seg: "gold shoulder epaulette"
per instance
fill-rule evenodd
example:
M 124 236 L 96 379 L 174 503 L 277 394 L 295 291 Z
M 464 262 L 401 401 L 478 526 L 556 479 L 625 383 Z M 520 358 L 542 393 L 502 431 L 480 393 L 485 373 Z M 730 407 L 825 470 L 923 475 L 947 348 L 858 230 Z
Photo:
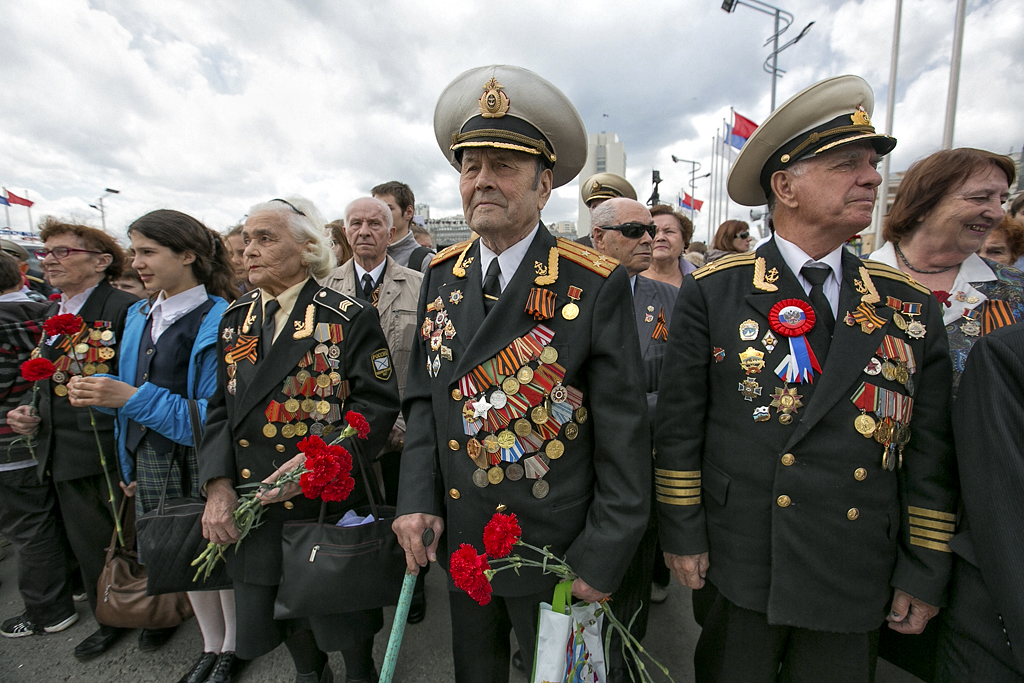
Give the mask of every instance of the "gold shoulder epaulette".
M 559 237 L 557 241 L 559 255 L 604 277 L 608 277 L 618 264 L 618 260 L 600 253 L 596 249 Z
M 902 271 L 880 262 L 867 259 L 863 259 L 864 264 L 871 274 L 907 284 L 925 295 L 930 295 L 932 291 L 922 285 Z
M 254 301 L 258 301 L 260 296 L 260 290 L 256 289 L 251 292 L 242 295 L 237 298 L 227 307 L 221 317 L 229 312 L 242 306 L 247 306 Z
M 757 257 L 755 252 L 748 252 L 741 254 L 726 256 L 716 260 L 698 269 L 692 273 L 694 279 L 700 279 L 715 272 L 738 266 L 753 265 Z
M 462 242 L 452 245 L 446 248 L 434 255 L 431 261 L 431 267 L 443 262 L 463 251 L 467 246 L 472 243 L 472 240 Z

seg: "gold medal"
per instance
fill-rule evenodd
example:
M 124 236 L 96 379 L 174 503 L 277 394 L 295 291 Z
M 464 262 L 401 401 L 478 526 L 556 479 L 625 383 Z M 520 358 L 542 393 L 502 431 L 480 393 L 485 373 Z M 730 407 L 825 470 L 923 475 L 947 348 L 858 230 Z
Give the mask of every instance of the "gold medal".
M 293 438 L 296 434 L 296 430 L 295 426 L 290 423 L 286 423 L 281 429 L 281 434 L 283 438 L 289 439 Z
M 226 352 L 224 358 L 225 364 L 230 365 L 234 364 L 234 361 L 233 356 L 231 352 Z
M 493 454 L 499 452 L 500 448 L 497 437 L 493 434 L 488 434 L 483 440 L 482 444 L 486 452 Z
M 548 457 L 553 460 L 560 458 L 563 455 L 565 448 L 563 443 L 556 439 L 549 442 L 545 447 L 545 452 Z
M 451 392 L 452 399 L 456 401 L 460 401 L 463 397 L 461 390 L 456 388 Z
M 515 377 L 509 376 L 502 383 L 502 389 L 506 395 L 510 396 L 518 393 L 520 386 L 520 382 Z
M 513 447 L 516 441 L 515 436 L 511 431 L 503 430 L 497 435 L 498 443 L 500 448 L 507 449 Z
M 558 359 L 558 352 L 553 346 L 545 346 L 540 357 L 541 362 L 545 364 L 550 364 L 555 363 Z
M 857 432 L 867 438 L 871 438 L 873 436 L 876 426 L 875 420 L 870 416 L 865 413 L 863 413 L 856 418 L 855 417 L 854 425 Z
M 575 419 L 577 423 L 582 424 L 586 422 L 588 418 L 588 410 L 584 407 L 579 407 L 575 412 Z
M 791 424 L 793 421 L 793 416 L 787 413 L 782 413 L 784 414 L 779 415 L 779 420 L 780 424 L 787 425 Z
M 887 380 L 892 381 L 896 381 L 896 368 L 893 364 L 888 361 L 884 361 L 882 365 L 881 372 L 882 376 Z
M 325 400 L 320 400 L 316 405 L 316 410 L 318 414 L 325 415 L 329 413 L 331 407 L 329 402 Z
M 909 379 L 909 373 L 907 369 L 901 365 L 896 367 L 895 372 L 895 380 L 901 384 L 906 385 Z
M 878 423 L 874 433 L 874 437 L 877 442 L 884 445 L 888 445 L 891 441 L 893 432 L 893 424 L 883 420 Z
M 888 453 L 888 449 L 884 449 L 882 459 L 882 469 L 888 469 L 888 462 L 889 458 Z
M 532 426 L 530 422 L 524 418 L 520 418 L 515 421 L 513 428 L 516 434 L 521 437 L 526 437 L 532 432 Z
M 277 427 L 272 423 L 268 423 L 263 427 L 262 431 L 265 437 L 270 438 L 274 438 L 277 434 Z
M 58 396 L 62 397 L 67 396 L 68 392 L 67 387 L 62 384 L 57 384 L 54 388 L 54 393 Z
M 97 341 L 101 339 L 101 330 L 95 328 L 90 330 L 89 334 L 89 338 L 92 340 Z
M 101 339 L 104 341 L 111 341 L 114 337 L 114 333 L 110 330 L 104 330 L 101 334 Z
M 534 408 L 530 412 L 531 419 L 534 423 L 539 425 L 547 422 L 549 418 L 547 411 L 543 406 L 538 406 Z
M 579 314 L 579 307 L 573 302 L 571 302 L 562 307 L 561 312 L 563 318 L 569 321 L 576 319 Z
M 307 370 L 304 369 L 299 371 L 296 375 L 296 379 L 301 385 L 310 379 L 311 375 Z
M 82 342 L 75 345 L 74 350 L 76 354 L 83 355 L 87 353 L 89 349 L 89 347 L 87 343 Z
M 105 363 L 100 363 L 96 365 L 96 369 L 97 373 L 102 374 L 107 374 L 110 370 L 109 366 Z
M 298 400 L 294 398 L 290 398 L 285 401 L 283 405 L 286 412 L 293 414 L 297 412 L 300 406 L 300 404 Z
M 341 376 L 337 371 L 333 371 L 329 374 L 330 380 L 332 385 L 338 385 L 341 381 Z
M 96 374 L 96 365 L 90 362 L 85 364 L 83 370 L 83 374 L 90 376 Z
M 529 366 L 523 366 L 516 372 L 516 378 L 520 384 L 527 384 L 531 382 L 534 377 L 534 370 Z
M 331 434 L 335 429 L 334 425 L 331 424 L 327 424 L 323 429 L 323 436 L 327 436 Z
M 104 360 L 108 360 L 112 359 L 115 355 L 115 349 L 108 347 L 103 347 L 98 350 L 99 359 Z
M 321 388 L 328 388 L 331 384 L 331 380 L 329 374 L 321 374 L 317 376 L 316 381 L 317 386 Z
M 499 484 L 504 478 L 504 473 L 502 469 L 497 466 L 492 466 L 487 472 L 487 479 L 490 484 Z
M 577 424 L 573 422 L 570 422 L 566 424 L 564 431 L 564 435 L 567 440 L 575 440 L 577 437 L 579 432 L 579 428 Z
M 316 410 L 316 404 L 317 402 L 310 398 L 306 398 L 299 404 L 302 410 L 307 413 L 311 413 Z
M 295 425 L 295 435 L 300 437 L 305 436 L 308 432 L 308 426 L 303 422 L 297 422 Z
M 893 321 L 900 330 L 907 330 L 907 322 L 899 312 L 895 312 L 893 317 Z

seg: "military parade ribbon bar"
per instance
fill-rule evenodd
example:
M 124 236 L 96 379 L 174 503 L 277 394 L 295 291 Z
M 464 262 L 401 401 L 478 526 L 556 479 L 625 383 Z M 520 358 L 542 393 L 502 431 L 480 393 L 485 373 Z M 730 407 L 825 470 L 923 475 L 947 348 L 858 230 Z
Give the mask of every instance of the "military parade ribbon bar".
M 541 324 L 534 327 L 534 328 L 527 336 L 534 339 L 543 347 L 550 344 L 555 334 L 553 330 L 546 326 Z
M 252 335 L 240 335 L 235 345 L 230 351 L 233 363 L 237 363 L 241 360 L 247 360 L 254 365 L 257 358 L 257 345 L 260 337 Z
M 886 360 L 893 361 L 898 361 L 904 364 L 910 374 L 914 374 L 916 370 L 916 363 L 914 357 L 913 350 L 908 343 L 903 340 L 887 334 L 876 353 L 881 356 Z
M 526 313 L 531 315 L 537 320 L 550 319 L 554 314 L 556 306 L 555 303 L 557 297 L 556 293 L 550 290 L 537 287 L 533 287 L 530 292 L 525 309 Z
M 774 371 L 785 383 L 813 383 L 813 371 L 822 372 L 819 363 L 805 336 L 814 326 L 815 316 L 813 309 L 808 303 L 797 299 L 788 299 L 775 303 L 769 314 L 769 325 L 774 332 L 789 339 L 790 352 Z
M 869 334 L 885 325 L 885 321 L 874 312 L 874 308 L 870 305 L 865 303 L 860 303 L 853 313 L 848 313 L 845 321 L 848 326 L 860 325 L 862 332 Z
M 876 387 L 877 397 L 877 413 L 880 417 L 887 418 L 891 418 L 895 421 L 904 424 L 909 423 L 914 401 L 911 397 L 902 395 L 897 392 L 879 387 Z
M 983 327 L 983 334 L 988 334 L 1001 327 L 1017 323 L 1009 303 L 1003 300 L 988 299 L 982 304 L 981 308 Z
M 523 461 L 525 476 L 529 479 L 539 479 L 543 478 L 550 468 L 537 454 L 528 458 Z
M 664 315 L 664 308 L 659 313 L 655 328 L 652 334 L 652 338 L 663 341 L 667 341 L 668 337 L 668 333 L 665 316 Z
M 851 399 L 855 406 L 866 412 L 876 412 L 878 397 L 878 386 L 868 383 L 862 383 L 858 390 L 854 394 Z

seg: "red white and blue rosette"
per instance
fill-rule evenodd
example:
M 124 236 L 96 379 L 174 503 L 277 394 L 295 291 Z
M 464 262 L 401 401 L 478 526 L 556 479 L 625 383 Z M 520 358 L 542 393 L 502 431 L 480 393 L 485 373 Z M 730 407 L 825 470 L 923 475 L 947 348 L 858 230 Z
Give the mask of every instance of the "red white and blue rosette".
M 809 303 L 796 299 L 786 299 L 775 304 L 769 314 L 769 324 L 773 332 L 789 339 L 790 352 L 774 372 L 785 382 L 794 383 L 813 383 L 813 371 L 822 372 L 819 363 L 805 336 L 815 325 L 815 314 Z

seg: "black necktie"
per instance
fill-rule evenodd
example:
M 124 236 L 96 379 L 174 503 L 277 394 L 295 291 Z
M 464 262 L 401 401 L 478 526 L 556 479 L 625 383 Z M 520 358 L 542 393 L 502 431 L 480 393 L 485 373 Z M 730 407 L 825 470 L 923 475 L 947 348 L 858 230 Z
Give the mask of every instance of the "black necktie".
M 275 315 L 280 307 L 279 303 L 275 298 L 266 302 L 264 309 L 264 315 L 261 330 L 261 341 L 262 347 L 261 358 L 265 358 L 269 353 L 274 339 L 275 325 Z
M 835 321 L 831 305 L 823 290 L 823 284 L 831 273 L 831 269 L 811 266 L 802 267 L 801 274 L 813 285 L 809 294 L 810 301 L 818 317 L 827 327 L 830 337 L 834 333 Z
M 372 276 L 368 273 L 364 273 L 362 277 L 362 294 L 361 298 L 367 301 L 371 301 L 373 292 L 375 288 Z
M 499 278 L 501 272 L 498 258 L 493 258 L 490 263 L 483 281 L 483 288 L 485 313 L 489 313 L 491 309 L 500 296 L 501 291 L 500 287 Z

